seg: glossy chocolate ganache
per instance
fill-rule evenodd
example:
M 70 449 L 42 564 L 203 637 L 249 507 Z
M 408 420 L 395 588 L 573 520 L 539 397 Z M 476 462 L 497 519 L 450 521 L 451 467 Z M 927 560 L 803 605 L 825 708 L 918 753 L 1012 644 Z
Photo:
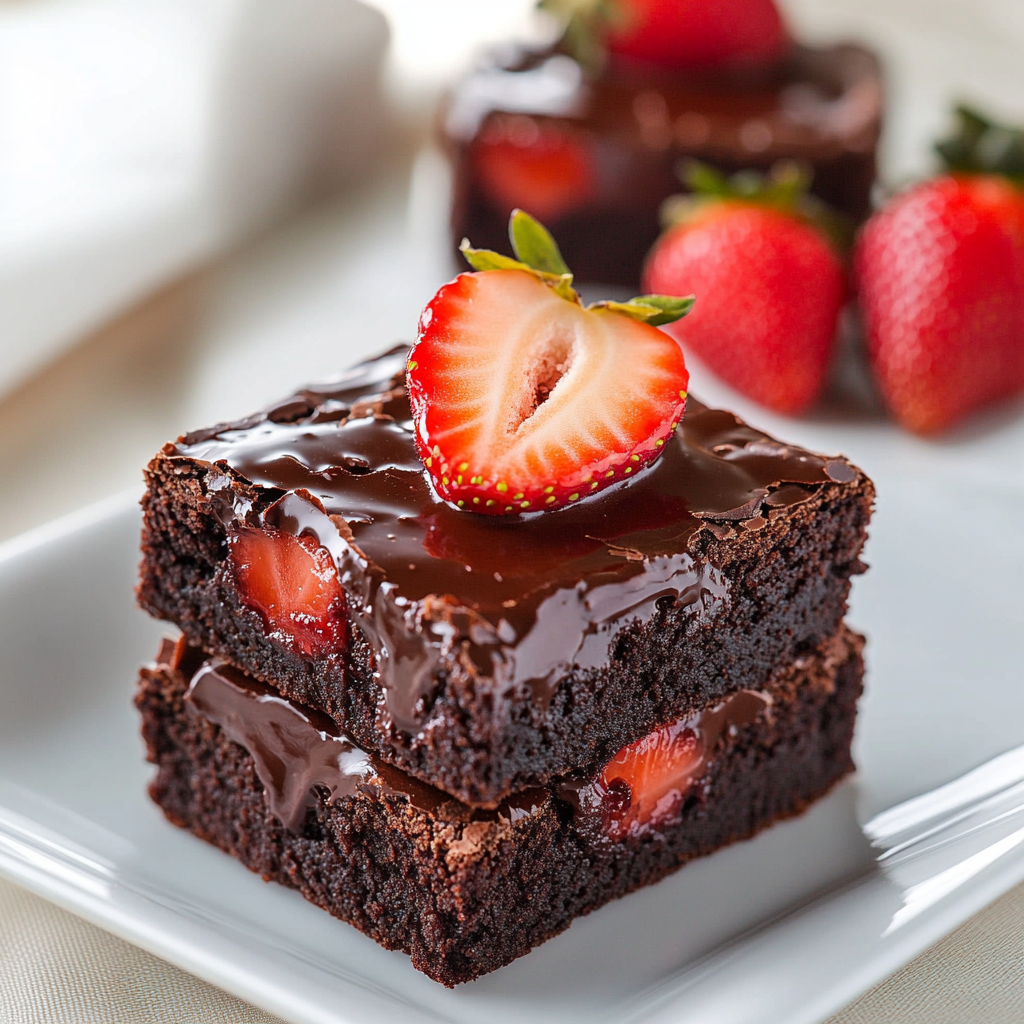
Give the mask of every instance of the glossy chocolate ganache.
M 613 61 L 599 76 L 591 76 L 571 57 L 558 49 L 536 50 L 508 47 L 497 50 L 454 88 L 445 108 L 443 129 L 455 143 L 467 143 L 484 130 L 489 116 L 514 115 L 559 118 L 597 134 L 655 152 L 700 150 L 708 158 L 723 158 L 741 167 L 752 166 L 764 157 L 829 158 L 848 151 L 871 152 L 878 140 L 882 99 L 879 60 L 869 51 L 853 43 L 821 48 L 794 46 L 781 61 L 762 67 L 718 71 L 678 69 L 622 60 Z
M 351 620 L 370 644 L 383 697 L 382 711 L 396 728 L 414 734 L 422 727 L 423 702 L 437 687 L 438 673 L 456 662 L 497 699 L 515 692 L 545 705 L 568 672 L 600 667 L 607 660 L 610 639 L 625 622 L 650 615 L 657 603 L 666 601 L 702 622 L 710 620 L 729 602 L 729 582 L 711 560 L 689 553 L 696 534 L 709 529 L 722 541 L 742 530 L 759 530 L 778 510 L 806 501 L 823 485 L 851 485 L 859 474 L 844 458 L 825 458 L 771 439 L 726 412 L 708 409 L 690 398 L 682 423 L 654 466 L 590 498 L 561 510 L 497 518 L 453 509 L 436 496 L 417 455 L 403 381 L 407 348 L 398 347 L 324 384 L 304 390 L 250 419 L 186 436 L 163 450 L 166 458 L 184 457 L 207 466 L 205 499 L 228 533 L 262 526 L 314 538 L 336 561 Z
M 181 639 L 176 643 L 164 640 L 156 662 L 190 678 L 186 701 L 251 755 L 270 811 L 290 830 L 300 832 L 308 810 L 317 806 L 323 796 L 329 804 L 344 797 L 397 798 L 438 819 L 457 822 L 512 822 L 537 812 L 553 795 L 571 807 L 578 826 L 601 826 L 608 831 L 609 792 L 601 777 L 556 779 L 547 788 L 530 788 L 507 797 L 493 810 L 470 807 L 363 750 L 327 716 L 283 698 L 271 688 L 246 675 L 220 659 L 208 659 Z M 700 753 L 676 781 L 680 794 L 687 791 L 703 777 L 720 742 L 756 720 L 759 714 L 773 703 L 770 694 L 743 689 L 673 725 L 676 731 L 690 730 Z

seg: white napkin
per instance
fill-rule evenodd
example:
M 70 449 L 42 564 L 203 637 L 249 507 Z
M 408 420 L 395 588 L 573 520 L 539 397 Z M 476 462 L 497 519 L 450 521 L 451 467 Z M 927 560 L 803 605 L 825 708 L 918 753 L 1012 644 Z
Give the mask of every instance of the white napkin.
M 383 16 L 354 0 L 37 0 L 0 7 L 0 392 L 12 387 L 56 352 L 162 282 L 203 261 L 279 216 L 325 173 L 349 173 L 365 163 L 382 135 L 380 78 L 388 31 Z

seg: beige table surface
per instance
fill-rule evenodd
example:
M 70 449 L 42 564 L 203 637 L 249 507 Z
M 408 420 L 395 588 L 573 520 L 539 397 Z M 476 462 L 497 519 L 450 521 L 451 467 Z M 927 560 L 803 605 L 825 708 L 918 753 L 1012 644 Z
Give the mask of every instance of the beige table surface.
M 0 404 L 0 540 L 123 488 L 139 486 L 141 466 L 163 441 L 189 427 L 246 413 L 296 382 L 327 374 L 397 339 L 408 338 L 424 301 L 434 291 L 447 264 L 443 249 L 443 170 L 430 153 L 399 161 L 381 175 L 282 227 L 221 264 L 172 285 L 87 339 Z M 943 105 L 960 94 L 994 103 L 1007 114 L 1024 116 L 1024 2 L 1020 0 L 795 0 L 789 5 L 810 35 L 833 36 L 843 31 L 870 37 L 891 59 L 893 104 L 886 166 L 894 179 L 923 167 L 924 140 L 942 123 Z M 269 1021 L 274 1019 L 6 882 L 0 881 L 0 1022 Z M 982 1024 L 1024 1021 L 1024 886 L 1008 894 L 833 1019 L 831 1023 Z

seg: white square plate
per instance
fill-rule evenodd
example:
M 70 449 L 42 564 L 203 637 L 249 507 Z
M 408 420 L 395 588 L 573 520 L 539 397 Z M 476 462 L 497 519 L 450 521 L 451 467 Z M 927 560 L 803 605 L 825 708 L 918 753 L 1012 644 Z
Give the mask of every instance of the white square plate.
M 902 838 L 936 834 L 930 814 L 937 809 L 953 822 L 923 854 L 879 861 L 857 821 L 947 781 L 1023 741 L 1024 606 L 1017 589 L 1024 572 L 1020 486 L 983 459 L 984 451 L 1016 451 L 1022 424 L 1015 422 L 942 453 L 942 466 L 914 457 L 884 424 L 846 431 L 846 449 L 875 475 L 882 496 L 867 556 L 874 568 L 856 584 L 853 622 L 869 635 L 870 682 L 858 726 L 859 775 L 801 817 L 689 866 L 667 880 L 600 910 L 511 966 L 450 992 L 414 971 L 404 955 L 388 952 L 284 888 L 266 884 L 225 855 L 166 823 L 144 794 L 148 775 L 131 700 L 136 666 L 151 657 L 164 630 L 132 607 L 139 522 L 133 494 L 119 497 L 0 546 L 0 872 L 213 983 L 295 1022 L 475 1021 L 592 1022 L 814 1022 L 836 1010 L 1024 877 L 1024 834 L 1015 782 L 1024 774 L 1017 754 L 920 813 L 916 803 L 897 820 L 880 816 L 866 830 L 891 847 Z M 830 426 L 809 424 L 797 431 L 828 446 Z

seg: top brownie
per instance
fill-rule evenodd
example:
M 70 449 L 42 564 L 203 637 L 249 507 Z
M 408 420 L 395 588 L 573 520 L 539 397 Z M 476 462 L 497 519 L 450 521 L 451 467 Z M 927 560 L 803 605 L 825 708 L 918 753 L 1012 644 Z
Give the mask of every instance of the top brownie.
M 511 793 L 575 771 L 592 772 L 629 742 L 742 688 L 760 688 L 837 632 L 874 500 L 871 482 L 844 458 L 826 458 L 774 440 L 728 414 L 693 401 L 658 461 L 637 476 L 560 511 L 495 518 L 459 511 L 438 499 L 416 454 L 404 378 L 407 349 L 402 346 L 360 365 L 331 382 L 308 388 L 245 420 L 189 434 L 164 447 L 147 469 L 139 601 L 149 612 L 178 624 L 191 643 L 227 660 L 295 701 L 324 712 L 368 750 L 470 805 L 491 808 Z M 296 635 L 270 621 L 241 582 L 231 546 L 253 532 L 311 538 L 336 564 L 344 596 L 335 629 Z
M 708 162 L 724 171 L 767 170 L 780 160 L 796 160 L 814 172 L 810 191 L 857 223 L 870 213 L 883 106 L 881 66 L 873 52 L 852 43 L 821 48 L 794 46 L 784 59 L 765 68 L 740 71 L 692 71 L 618 62 L 592 78 L 565 52 L 504 49 L 464 78 L 450 94 L 441 130 L 455 165 L 452 224 L 454 242 L 468 236 L 476 245 L 507 252 L 506 223 L 513 206 L 531 211 L 551 229 L 578 280 L 636 286 L 644 258 L 660 232 L 659 207 L 668 196 L 684 191 L 677 172 L 683 158 Z

